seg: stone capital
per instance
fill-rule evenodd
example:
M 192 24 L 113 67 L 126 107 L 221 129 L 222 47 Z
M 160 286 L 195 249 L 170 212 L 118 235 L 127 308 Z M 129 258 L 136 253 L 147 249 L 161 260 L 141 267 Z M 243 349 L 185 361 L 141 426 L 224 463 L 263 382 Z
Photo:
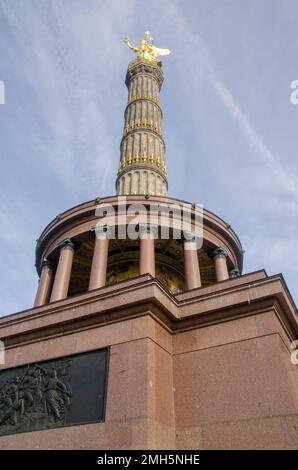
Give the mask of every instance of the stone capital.
M 231 278 L 235 278 L 240 276 L 240 271 L 236 268 L 235 268 L 229 271 L 229 277 Z
M 60 249 L 61 250 L 68 249 L 75 250 L 75 245 L 73 241 L 69 238 L 62 241 L 58 244 L 58 246 Z
M 194 233 L 193 232 L 184 230 L 183 232 L 182 230 L 182 240 L 185 242 L 196 242 L 197 238 L 197 235 Z
M 49 258 L 44 258 L 41 263 L 40 265 L 41 269 L 45 267 L 47 267 L 51 269 L 54 269 L 55 265 L 55 262 L 51 260 L 47 259 Z
M 213 260 L 217 259 L 218 258 L 224 258 L 226 259 L 228 255 L 227 251 L 222 247 L 220 246 L 211 252 L 211 256 Z
M 126 76 L 125 82 L 127 87 L 129 87 L 130 82 L 133 77 L 137 75 L 143 75 L 145 74 L 157 80 L 160 88 L 163 82 L 163 75 L 162 68 L 161 64 L 155 64 L 147 62 L 141 59 L 137 59 L 129 64 Z
M 96 238 L 111 238 L 111 234 L 112 234 L 111 228 L 107 225 L 106 224 L 104 225 L 97 225 L 90 230 L 95 233 Z

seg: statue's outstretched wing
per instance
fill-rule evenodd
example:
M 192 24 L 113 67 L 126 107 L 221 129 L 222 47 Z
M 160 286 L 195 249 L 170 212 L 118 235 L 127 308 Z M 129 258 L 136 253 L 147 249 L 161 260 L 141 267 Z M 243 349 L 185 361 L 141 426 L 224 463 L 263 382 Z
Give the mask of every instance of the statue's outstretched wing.
M 164 49 L 155 47 L 156 46 L 151 46 L 152 48 L 152 54 L 156 57 L 160 56 L 164 56 L 169 54 L 172 52 L 168 49 Z

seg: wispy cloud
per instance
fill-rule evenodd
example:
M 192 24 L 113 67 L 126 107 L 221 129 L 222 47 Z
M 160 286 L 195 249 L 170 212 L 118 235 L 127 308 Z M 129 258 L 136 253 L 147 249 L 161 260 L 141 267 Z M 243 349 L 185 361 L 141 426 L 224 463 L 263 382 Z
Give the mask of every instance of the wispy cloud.
M 243 134 L 246 138 L 248 142 L 260 156 L 262 158 L 271 165 L 270 169 L 276 181 L 285 192 L 289 193 L 298 200 L 298 188 L 294 179 L 289 173 L 285 171 L 278 159 L 269 149 L 256 129 L 252 125 L 248 117 L 234 98 L 231 92 L 222 81 L 212 76 L 211 82 L 217 94 L 222 100 L 230 114 L 234 118 Z
M 218 67 L 210 50 L 198 31 L 194 31 L 184 13 L 180 2 L 173 1 L 165 13 L 162 3 L 160 8 L 161 14 L 165 15 L 172 26 L 173 34 L 176 38 L 180 38 L 177 49 L 180 51 L 180 55 L 189 58 L 185 61 L 183 71 L 181 71 L 188 79 L 189 86 L 198 86 L 198 82 L 201 77 L 209 81 L 218 97 L 219 97 L 230 115 L 235 121 L 239 129 L 249 144 L 253 149 L 265 162 L 270 164 L 269 170 L 272 174 L 276 185 L 280 186 L 284 191 L 292 195 L 298 200 L 298 188 L 295 180 L 290 173 L 284 169 L 278 157 L 272 152 L 264 141 L 258 130 L 254 127 L 247 114 L 242 108 L 240 103 L 235 99 L 232 92 L 222 79 L 222 72 Z
M 106 178 L 112 167 L 115 149 L 113 127 L 109 118 L 108 107 L 114 107 L 116 98 L 106 83 L 107 67 L 111 75 L 118 64 L 119 49 L 113 46 L 119 42 L 119 16 L 124 8 L 121 2 L 112 2 L 108 9 L 102 2 L 91 1 L 87 3 L 69 2 L 28 2 L 25 8 L 18 9 L 19 1 L 1 1 L 3 16 L 13 36 L 15 52 L 20 55 L 19 72 L 23 77 L 23 85 L 35 94 L 34 101 L 39 102 L 36 119 L 43 119 L 48 131 L 35 136 L 40 157 L 45 159 L 48 171 L 52 171 L 70 193 L 81 188 L 82 174 L 90 184 L 95 184 L 95 175 L 101 175 L 97 182 L 98 193 L 106 189 Z M 108 60 L 114 48 L 114 61 Z M 134 7 L 132 1 L 127 9 Z M 26 107 L 31 105 L 27 102 L 23 102 Z M 34 124 L 38 127 L 39 121 Z

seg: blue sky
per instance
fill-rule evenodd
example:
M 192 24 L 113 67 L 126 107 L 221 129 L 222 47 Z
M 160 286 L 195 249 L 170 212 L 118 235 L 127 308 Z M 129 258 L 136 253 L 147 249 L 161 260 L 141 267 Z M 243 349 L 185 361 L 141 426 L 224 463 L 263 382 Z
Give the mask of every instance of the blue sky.
M 96 197 L 114 194 L 114 182 L 119 160 L 119 146 L 123 125 L 123 113 L 127 97 L 124 81 L 127 65 L 133 56 L 122 40 L 128 34 L 135 44 L 148 29 L 152 32 L 157 46 L 171 48 L 172 54 L 163 60 L 165 79 L 161 96 L 163 109 L 170 196 L 200 203 L 230 223 L 240 238 L 245 250 L 244 272 L 265 268 L 269 274 L 283 273 L 294 299 L 298 301 L 298 251 L 296 247 L 298 227 L 298 150 L 297 139 L 298 107 L 290 103 L 290 83 L 298 77 L 297 59 L 298 41 L 297 30 L 298 0 L 160 0 L 156 1 L 114 0 L 0 0 L 0 80 L 5 82 L 6 104 L 0 106 L 1 197 L 0 202 L 0 314 L 9 314 L 32 306 L 37 286 L 37 277 L 34 266 L 35 241 L 47 223 L 59 213 L 79 203 Z

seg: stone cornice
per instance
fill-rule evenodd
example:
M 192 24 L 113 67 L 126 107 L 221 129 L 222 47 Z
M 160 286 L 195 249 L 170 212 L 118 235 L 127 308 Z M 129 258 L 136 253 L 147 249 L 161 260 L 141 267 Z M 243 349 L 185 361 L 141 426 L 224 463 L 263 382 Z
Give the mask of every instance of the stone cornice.
M 105 287 L 79 296 L 22 312 L 6 317 L 0 318 L 0 339 L 4 340 L 7 348 L 48 338 L 71 333 L 77 331 L 146 315 L 151 315 L 166 328 L 173 333 L 223 322 L 237 318 L 254 315 L 267 311 L 274 311 L 287 335 L 292 340 L 298 333 L 297 311 L 281 275 L 257 278 L 252 274 L 218 283 L 216 292 L 211 292 L 206 288 L 200 288 L 190 291 L 183 301 L 182 295 L 174 297 L 155 279 L 148 275 L 125 281 L 114 286 Z

